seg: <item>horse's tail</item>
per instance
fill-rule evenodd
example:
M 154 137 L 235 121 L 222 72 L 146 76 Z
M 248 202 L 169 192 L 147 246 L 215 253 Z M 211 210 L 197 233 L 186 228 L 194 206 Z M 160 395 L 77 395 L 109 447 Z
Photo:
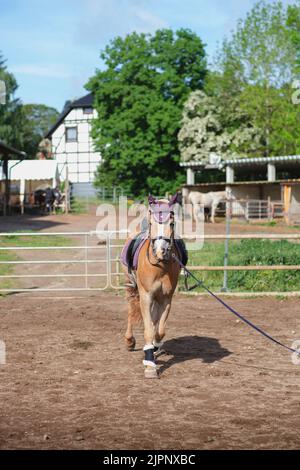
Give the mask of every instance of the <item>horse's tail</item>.
M 133 325 L 138 323 L 142 318 L 141 310 L 140 305 L 140 300 L 138 291 L 137 286 L 127 286 L 126 289 L 126 298 L 128 302 L 129 307 L 128 314 L 130 315 L 131 321 Z

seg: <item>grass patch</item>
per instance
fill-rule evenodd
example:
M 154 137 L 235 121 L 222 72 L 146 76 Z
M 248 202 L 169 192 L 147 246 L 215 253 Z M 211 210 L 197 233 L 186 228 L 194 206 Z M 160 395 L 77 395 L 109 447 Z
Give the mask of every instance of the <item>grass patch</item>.
M 57 236 L 53 235 L 44 235 L 34 236 L 28 235 L 24 236 L 16 235 L 10 235 L 3 237 L 0 236 L 0 247 L 20 247 L 22 246 L 27 247 L 31 246 L 35 247 L 62 246 L 67 246 L 72 244 L 72 240 L 66 237 L 61 235 Z M 20 234 L 23 232 L 19 232 Z
M 246 266 L 253 265 L 300 265 L 300 244 L 284 240 L 277 241 L 265 240 L 250 240 L 247 239 L 238 241 L 229 241 L 229 254 L 228 265 Z M 244 271 L 227 271 L 228 287 L 232 292 L 248 292 L 279 291 L 283 292 L 298 291 L 300 286 L 300 271 L 294 271 L 290 270 L 282 271 Z M 189 252 L 189 265 L 198 265 L 221 266 L 224 262 L 224 243 L 208 243 L 204 244 L 203 250 Z M 223 271 L 215 272 L 208 272 L 192 271 L 195 275 L 204 281 L 204 283 L 212 289 L 218 291 L 222 288 L 223 282 Z M 196 290 L 202 291 L 201 287 Z M 181 287 L 184 285 L 181 280 Z

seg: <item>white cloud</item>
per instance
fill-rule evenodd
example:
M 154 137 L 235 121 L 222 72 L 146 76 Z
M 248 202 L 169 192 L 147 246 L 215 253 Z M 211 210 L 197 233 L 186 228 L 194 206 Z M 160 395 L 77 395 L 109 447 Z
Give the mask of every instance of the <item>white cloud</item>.
M 13 65 L 9 68 L 13 73 L 17 73 L 22 74 L 43 77 L 66 79 L 70 77 L 70 74 L 60 66 L 51 64 L 53 65 L 46 64 L 48 65 L 25 64 Z
M 151 6 L 158 0 L 152 0 L 147 2 L 143 0 L 85 0 L 82 15 L 75 33 L 75 39 L 77 43 L 88 44 L 103 48 L 111 38 L 118 36 L 123 36 L 134 31 L 149 33 L 161 28 L 168 27 L 168 23 L 153 12 Z

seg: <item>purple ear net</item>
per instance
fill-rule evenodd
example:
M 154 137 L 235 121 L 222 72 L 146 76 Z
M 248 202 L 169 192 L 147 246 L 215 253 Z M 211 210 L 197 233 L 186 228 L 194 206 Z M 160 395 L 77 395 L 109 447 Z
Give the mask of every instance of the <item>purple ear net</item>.
M 178 195 L 178 193 L 177 193 L 173 196 L 172 197 L 168 204 L 169 206 L 170 207 L 176 203 Z
M 153 196 L 151 195 L 148 196 L 148 201 L 150 205 L 151 205 L 157 202 Z

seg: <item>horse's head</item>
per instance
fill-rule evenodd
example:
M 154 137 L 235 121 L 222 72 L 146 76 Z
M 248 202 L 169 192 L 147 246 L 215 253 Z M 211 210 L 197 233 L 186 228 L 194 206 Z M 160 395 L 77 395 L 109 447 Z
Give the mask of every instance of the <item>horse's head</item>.
M 175 224 L 174 211 L 174 207 L 177 202 L 178 193 L 169 200 L 165 199 L 156 199 L 152 196 L 149 196 L 148 200 L 149 204 L 149 217 L 148 221 L 149 225 L 149 236 L 152 249 L 154 255 L 158 261 L 167 261 L 170 259 L 172 248 L 174 241 L 174 228 Z

